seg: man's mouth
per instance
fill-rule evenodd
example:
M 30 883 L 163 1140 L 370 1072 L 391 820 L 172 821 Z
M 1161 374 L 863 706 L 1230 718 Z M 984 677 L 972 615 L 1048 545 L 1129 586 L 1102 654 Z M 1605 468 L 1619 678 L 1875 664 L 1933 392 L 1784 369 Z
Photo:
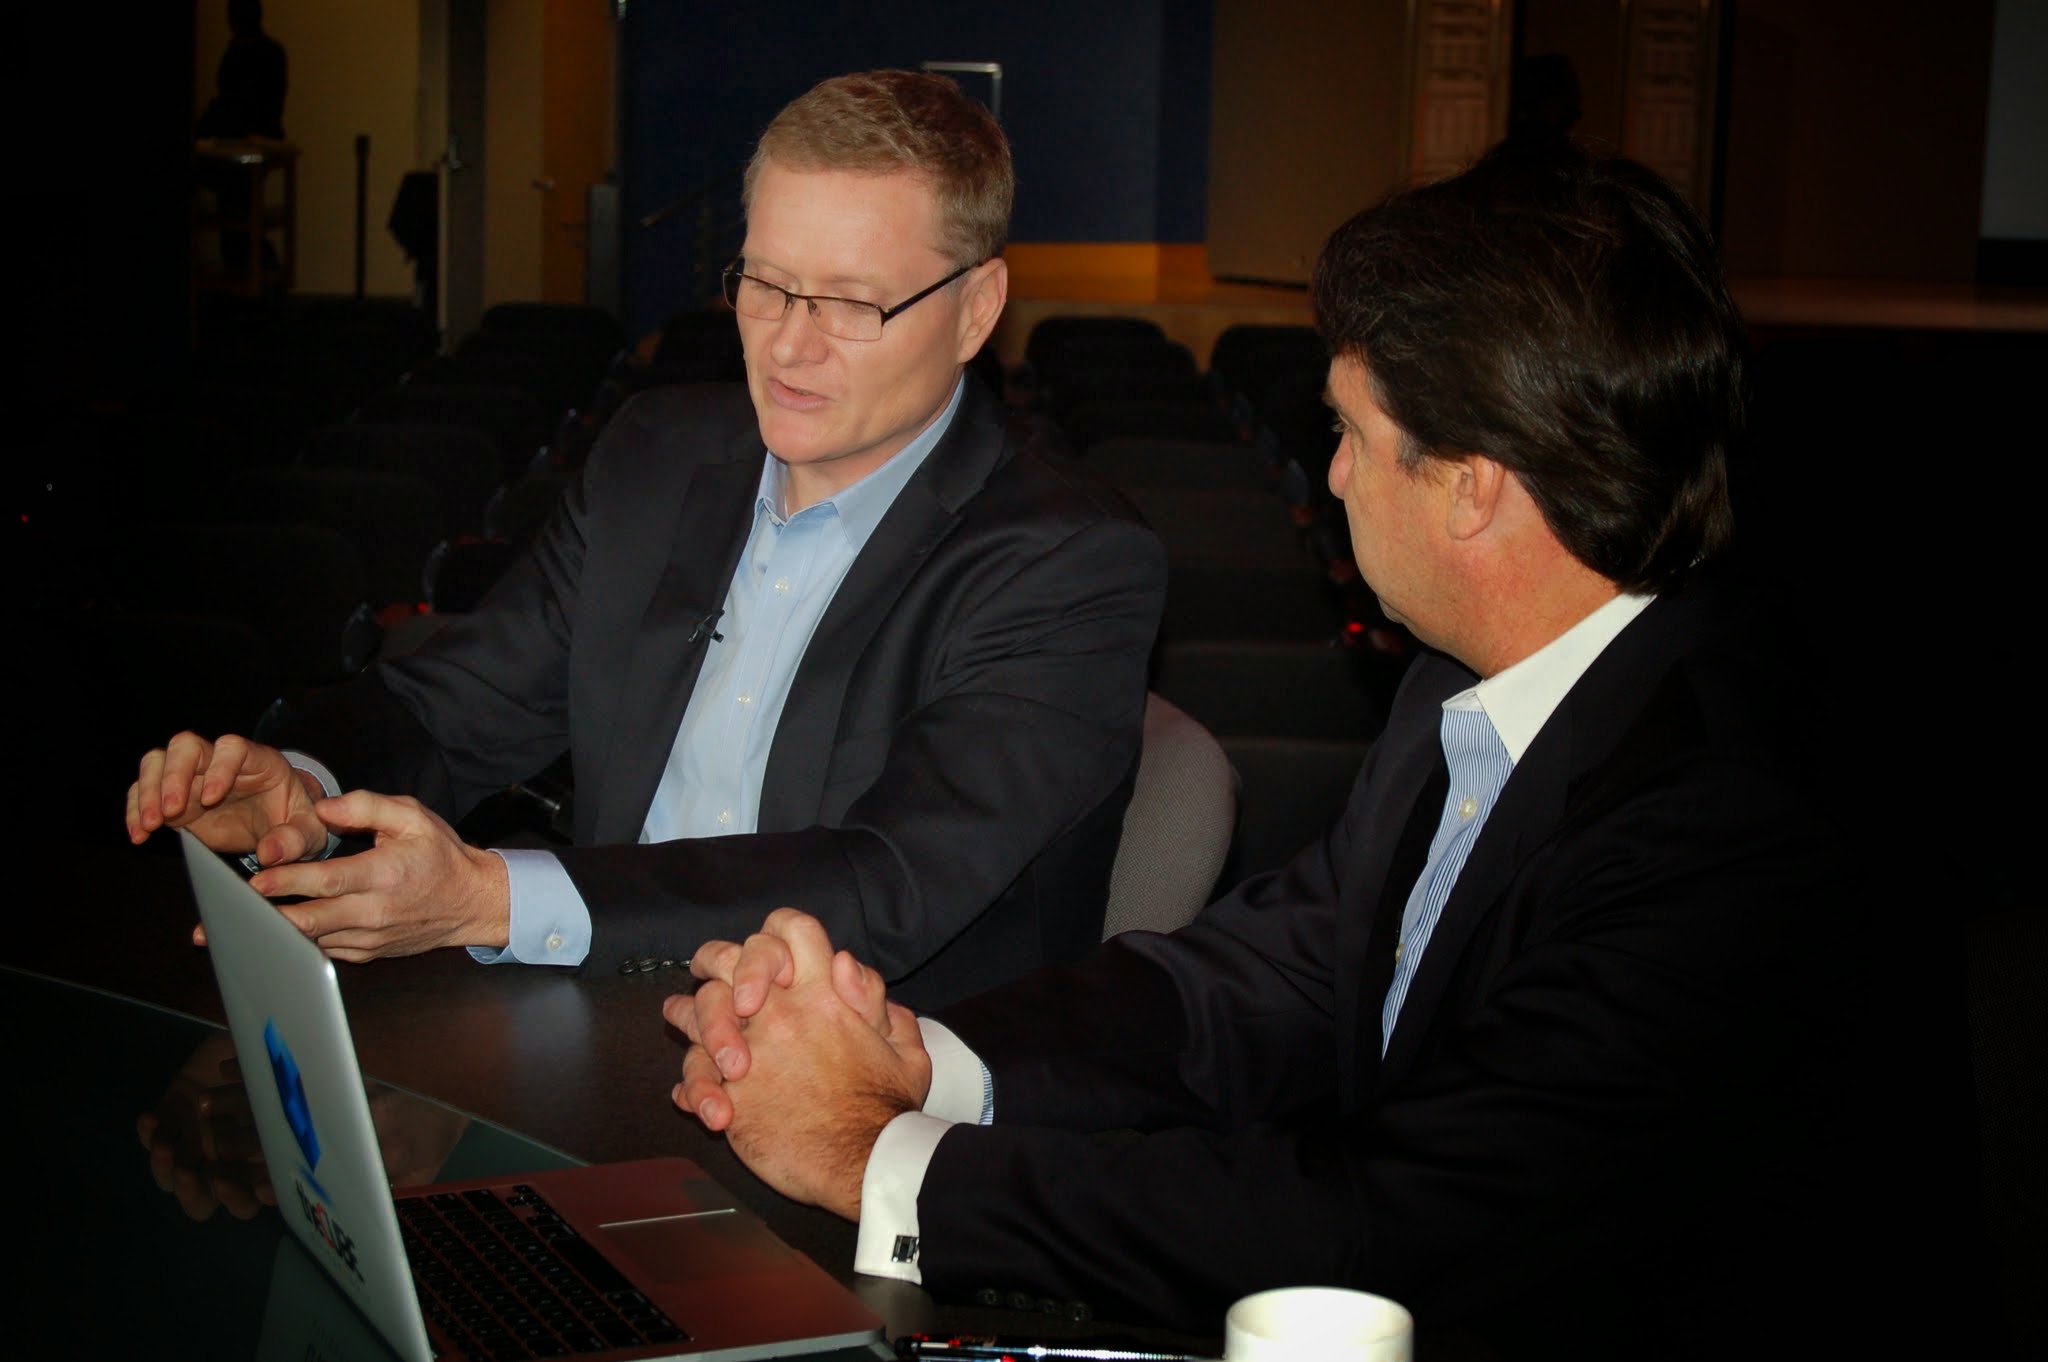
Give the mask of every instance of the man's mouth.
M 813 410 L 823 405 L 826 399 L 817 393 L 788 384 L 771 376 L 766 383 L 771 399 L 776 405 L 790 410 L 803 411 Z

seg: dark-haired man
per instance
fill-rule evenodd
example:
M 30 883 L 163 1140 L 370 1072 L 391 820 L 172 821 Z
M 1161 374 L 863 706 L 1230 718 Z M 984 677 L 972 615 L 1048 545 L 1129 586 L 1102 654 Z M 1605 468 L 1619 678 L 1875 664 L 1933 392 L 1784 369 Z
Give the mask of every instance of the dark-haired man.
M 1365 580 L 1431 651 L 1416 662 L 1340 819 L 1281 871 L 1241 885 L 1179 934 L 1120 936 L 1078 965 L 1044 971 L 922 1020 L 884 1000 L 878 979 L 793 909 L 748 942 L 699 953 L 700 988 L 665 1011 L 693 1039 L 675 1095 L 776 1187 L 861 1221 L 861 1270 L 917 1278 L 940 1292 L 1014 1291 L 1213 1335 L 1231 1299 L 1279 1284 L 1346 1283 L 1411 1305 L 1425 1339 L 1457 1327 L 1513 1356 L 1761 1355 L 1825 1313 L 1796 1263 L 1811 1225 L 1804 1186 L 1842 996 L 1825 965 L 1845 926 L 1815 774 L 1781 727 L 1781 678 L 1755 653 L 1712 568 L 1730 535 L 1726 458 L 1743 429 L 1742 332 L 1703 229 L 1673 191 L 1642 167 L 1551 148 L 1502 150 L 1455 179 L 1397 194 L 1338 229 L 1320 256 L 1313 293 L 1342 440 L 1331 469 Z
M 479 609 L 352 685 L 302 702 L 277 736 L 297 750 L 187 733 L 145 756 L 127 800 L 130 837 L 186 825 L 218 849 L 255 854 L 259 892 L 306 899 L 280 909 L 333 956 L 351 960 L 463 945 L 485 959 L 639 972 L 685 961 L 702 940 L 743 932 L 778 902 L 805 901 L 917 998 L 949 1000 L 1095 943 L 1141 732 L 1147 658 L 1164 597 L 1164 552 L 1119 498 L 1023 427 L 963 367 L 991 337 L 1006 300 L 1005 244 L 1014 189 L 1009 145 L 991 114 L 943 76 L 881 71 L 826 80 L 783 110 L 764 133 L 745 178 L 746 243 L 724 279 L 745 352 L 747 387 L 656 389 L 613 418 L 566 503 Z M 458 840 L 447 824 L 492 792 L 541 771 L 566 750 L 574 763 L 576 847 L 493 854 Z M 373 850 L 321 860 L 331 827 L 376 834 Z

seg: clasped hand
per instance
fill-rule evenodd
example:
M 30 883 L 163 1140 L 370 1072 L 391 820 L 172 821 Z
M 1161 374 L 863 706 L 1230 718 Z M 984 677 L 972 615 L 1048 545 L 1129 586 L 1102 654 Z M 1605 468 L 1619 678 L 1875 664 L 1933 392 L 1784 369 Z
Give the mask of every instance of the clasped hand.
M 882 977 L 843 950 L 835 952 L 821 924 L 805 913 L 779 908 L 746 943 L 711 942 L 694 953 L 690 969 L 701 982 L 693 995 L 674 995 L 665 1002 L 662 1015 L 691 1041 L 671 1100 L 712 1130 L 725 1132 L 735 1153 L 763 1180 L 790 1197 L 857 1220 L 866 1161 L 881 1130 L 899 1114 L 921 1108 L 931 1086 L 931 1066 L 913 1013 L 887 999 Z
M 356 791 L 328 799 L 276 749 L 232 734 L 213 742 L 187 731 L 144 756 L 127 798 L 127 830 L 138 845 L 159 828 L 186 828 L 217 852 L 254 852 L 261 868 L 250 884 L 267 897 L 304 899 L 279 910 L 329 955 L 349 962 L 455 945 L 504 946 L 509 934 L 509 890 L 503 863 L 496 855 L 464 844 L 445 821 L 413 799 Z M 376 846 L 361 854 L 316 862 L 303 859 L 326 846 L 329 831 L 374 833 Z M 203 928 L 194 928 L 194 943 L 204 944 Z

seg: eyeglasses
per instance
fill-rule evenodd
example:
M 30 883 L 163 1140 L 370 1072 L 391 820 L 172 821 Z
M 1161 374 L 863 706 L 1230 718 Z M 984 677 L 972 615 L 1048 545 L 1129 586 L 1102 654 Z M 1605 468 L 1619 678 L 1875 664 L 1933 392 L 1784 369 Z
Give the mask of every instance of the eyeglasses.
M 885 323 L 985 262 L 966 265 L 893 307 L 840 297 L 799 294 L 743 272 L 743 257 L 729 265 L 722 276 L 724 298 L 737 314 L 759 320 L 780 321 L 797 301 L 804 301 L 815 324 L 827 335 L 853 341 L 871 342 L 881 339 Z

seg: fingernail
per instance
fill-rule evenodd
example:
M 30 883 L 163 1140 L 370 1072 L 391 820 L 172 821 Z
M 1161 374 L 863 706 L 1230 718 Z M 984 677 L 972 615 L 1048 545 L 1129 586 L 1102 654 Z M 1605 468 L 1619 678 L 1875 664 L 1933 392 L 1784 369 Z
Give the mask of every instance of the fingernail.
M 734 1002 L 737 1009 L 743 1012 L 750 1012 L 758 1007 L 762 999 L 761 988 L 758 984 L 749 983 L 740 985 L 734 992 Z
M 701 1121 L 708 1126 L 712 1123 L 714 1107 L 713 1099 L 707 1098 L 698 1106 L 697 1113 Z
M 722 1075 L 728 1078 L 732 1078 L 739 1059 L 738 1052 L 730 1046 L 719 1051 L 715 1057 L 717 1065 Z
M 671 1097 L 672 1103 L 680 1109 L 685 1106 L 685 1099 L 683 1085 L 679 1083 L 672 1088 Z

